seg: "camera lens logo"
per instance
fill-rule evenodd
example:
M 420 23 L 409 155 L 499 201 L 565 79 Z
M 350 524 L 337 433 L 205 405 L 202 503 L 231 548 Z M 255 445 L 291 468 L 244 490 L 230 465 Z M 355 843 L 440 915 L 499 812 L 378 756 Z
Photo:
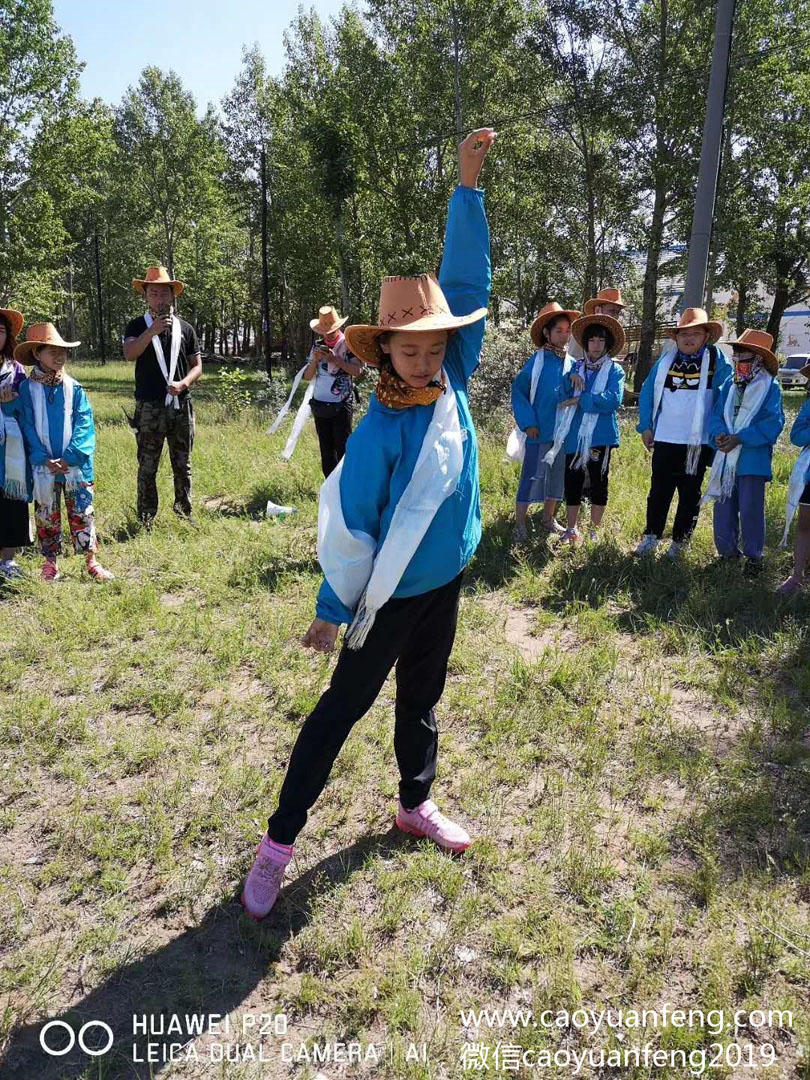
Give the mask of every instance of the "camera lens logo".
M 52 1020 L 43 1026 L 39 1038 L 42 1049 L 50 1056 L 63 1056 L 72 1050 L 78 1040 L 80 1049 L 89 1056 L 101 1056 L 107 1053 L 113 1044 L 114 1038 L 113 1032 L 110 1026 L 101 1020 L 91 1020 L 82 1025 L 77 1035 L 69 1024 L 61 1020 Z M 99 1028 L 106 1032 L 107 1038 L 106 1046 L 96 1046 L 88 1045 L 86 1035 L 92 1028 Z M 63 1029 L 68 1037 L 67 1045 L 54 1047 L 50 1043 L 62 1041 L 57 1037 L 46 1038 L 54 1029 Z

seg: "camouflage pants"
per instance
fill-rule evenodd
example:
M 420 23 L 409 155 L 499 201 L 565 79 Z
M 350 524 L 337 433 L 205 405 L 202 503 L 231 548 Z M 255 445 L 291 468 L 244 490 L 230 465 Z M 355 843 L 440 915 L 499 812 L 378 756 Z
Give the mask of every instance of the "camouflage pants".
M 134 421 L 138 449 L 137 512 L 142 520 L 154 517 L 158 509 L 158 494 L 156 481 L 164 440 L 168 443 L 175 490 L 174 511 L 187 516 L 191 513 L 191 454 L 194 438 L 195 424 L 191 400 L 187 397 L 178 410 L 165 406 L 162 401 L 137 401 Z

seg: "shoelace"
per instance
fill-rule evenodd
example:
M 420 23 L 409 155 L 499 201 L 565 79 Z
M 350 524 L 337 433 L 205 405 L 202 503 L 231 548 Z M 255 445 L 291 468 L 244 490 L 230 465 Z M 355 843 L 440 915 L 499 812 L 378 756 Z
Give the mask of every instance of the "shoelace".
M 283 876 L 286 866 L 278 863 L 266 856 L 260 856 L 254 868 L 254 872 L 260 883 L 256 887 L 256 892 L 263 898 L 267 897 L 275 885 L 279 884 Z

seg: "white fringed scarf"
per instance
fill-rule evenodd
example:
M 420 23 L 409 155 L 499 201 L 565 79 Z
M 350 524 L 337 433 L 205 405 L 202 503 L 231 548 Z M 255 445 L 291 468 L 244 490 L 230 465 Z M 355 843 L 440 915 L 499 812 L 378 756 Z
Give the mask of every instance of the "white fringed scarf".
M 794 466 L 789 480 L 785 527 L 782 540 L 779 548 L 786 548 L 788 544 L 790 528 L 806 483 L 806 477 L 810 467 L 810 446 L 806 446 L 801 452 Z
M 50 457 L 54 457 L 50 436 L 46 403 L 46 385 L 31 378 L 29 384 L 34 415 L 34 424 L 37 435 Z M 34 466 L 34 500 L 42 506 L 53 510 L 56 503 L 56 475 L 51 473 L 45 466 Z M 75 382 L 69 375 L 63 374 L 61 379 L 64 395 L 63 429 L 62 436 L 62 456 L 69 445 L 73 431 L 72 414 Z M 75 490 L 82 479 L 82 473 L 79 467 L 73 466 L 65 473 L 57 475 L 63 479 L 66 490 Z
M 765 371 L 760 371 L 745 387 L 740 407 L 736 419 L 734 417 L 735 399 L 738 388 L 732 383 L 724 407 L 724 422 L 729 433 L 735 434 L 751 424 L 764 403 L 774 378 Z M 701 500 L 702 504 L 715 499 L 721 502 L 726 501 L 733 493 L 738 462 L 742 448 L 741 443 L 728 453 L 718 450 L 715 456 L 706 492 Z
M 314 393 L 316 377 L 312 377 L 296 414 L 290 435 L 281 456 L 286 460 L 290 459 L 295 449 L 298 439 L 310 416 L 310 402 Z M 297 373 L 294 379 L 289 397 L 272 424 L 267 430 L 266 434 L 271 435 L 276 432 L 289 411 L 296 392 L 306 370 L 309 365 L 309 360 Z
M 176 315 L 172 315 L 170 358 L 169 367 L 167 368 L 163 347 L 158 334 L 153 337 L 152 342 L 161 372 L 168 385 L 174 382 L 182 337 L 180 322 Z M 179 396 L 170 394 L 167 389 L 164 405 L 179 410 L 180 406 Z M 151 327 L 154 320 L 151 314 L 148 310 L 144 316 L 147 327 Z
M 507 458 L 521 464 L 525 457 L 526 432 L 515 426 L 508 437 L 506 452 Z M 534 361 L 531 373 L 530 384 L 529 403 L 533 406 L 539 381 L 543 370 L 545 349 L 538 349 L 534 355 Z
M 6 498 L 21 501 L 27 501 L 26 453 L 22 433 L 15 418 L 4 414 L 0 406 L 0 450 L 4 455 L 4 475 L 3 492 Z M 6 383 L 13 385 L 15 368 L 13 363 L 6 358 L 0 367 L 0 386 Z
M 585 470 L 589 462 L 594 432 L 598 419 L 598 414 L 594 412 L 584 413 L 578 434 L 576 456 L 572 462 L 572 467 Z M 604 393 L 613 367 L 613 358 L 606 353 L 602 359 L 598 372 L 592 385 L 591 393 L 595 395 Z M 603 474 L 608 470 L 609 456 L 606 452 L 603 457 L 601 470 Z M 581 396 L 582 390 L 575 396 Z M 584 379 L 584 363 L 582 375 Z
M 385 540 L 377 552 L 374 537 L 346 527 L 339 487 L 345 456 L 323 484 L 320 491 L 317 552 L 326 579 L 343 605 L 357 612 L 344 638 L 346 646 L 356 651 L 365 644 L 379 610 L 393 594 L 443 501 L 455 492 L 463 465 L 463 441 L 455 393 L 447 375 L 443 372 L 446 390 L 437 401 L 409 482 L 396 507 Z
M 686 472 L 693 475 L 697 472 L 703 441 L 703 432 L 705 413 L 705 393 L 708 387 L 708 376 L 712 346 L 707 344 L 704 348 L 701 363 L 699 385 L 696 395 L 697 398 L 688 443 L 686 466 Z M 654 386 L 654 395 L 652 417 L 654 431 L 663 396 L 667 376 L 678 351 L 676 343 L 672 341 L 666 348 L 659 359 Z

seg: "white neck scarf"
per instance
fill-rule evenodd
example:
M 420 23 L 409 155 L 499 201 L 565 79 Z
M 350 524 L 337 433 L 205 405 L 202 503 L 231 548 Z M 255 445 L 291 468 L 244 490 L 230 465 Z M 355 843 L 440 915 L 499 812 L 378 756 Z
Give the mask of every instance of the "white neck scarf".
M 176 315 L 172 315 L 170 361 L 168 370 L 159 334 L 153 337 L 152 341 L 160 369 L 168 386 L 172 381 L 174 383 L 182 336 L 180 322 Z M 180 405 L 179 397 L 167 392 L 164 404 L 179 411 Z M 147 327 L 151 327 L 154 320 L 148 310 L 144 316 Z
M 354 650 L 362 648 L 374 623 L 378 611 L 394 592 L 441 504 L 456 490 L 463 465 L 463 443 L 455 392 L 445 373 L 446 391 L 437 401 L 409 482 L 395 509 L 388 532 L 379 552 L 371 535 L 347 529 L 341 505 L 340 484 L 344 457 L 323 484 L 320 493 L 317 552 L 325 577 L 342 603 L 357 612 L 345 636 L 345 645 Z
M 598 419 L 598 414 L 594 412 L 584 413 L 578 434 L 577 449 L 577 455 L 572 464 L 573 468 L 585 469 L 588 465 L 595 427 Z M 602 359 L 600 367 L 592 385 L 591 394 L 604 394 L 613 366 L 613 358 L 606 354 Z M 606 472 L 609 460 L 609 456 L 606 452 L 603 456 L 602 473 Z M 583 361 L 583 379 L 585 365 Z
M 0 449 L 4 454 L 4 475 L 3 492 L 6 498 L 22 501 L 27 499 L 26 457 L 23 437 L 16 419 L 10 416 L 6 417 L 0 406 Z M 12 386 L 15 369 L 13 363 L 6 358 L 0 367 L 0 385 L 7 383 Z
M 28 383 L 30 389 L 34 416 L 34 424 L 37 435 L 50 457 L 54 457 L 50 435 L 46 402 L 46 390 L 43 384 L 32 379 Z M 36 502 L 45 507 L 52 508 L 56 500 L 56 475 L 51 473 L 45 466 L 35 466 L 34 471 L 34 497 Z M 61 385 L 64 393 L 63 412 L 62 456 L 70 443 L 73 429 L 72 418 L 74 391 L 74 380 L 65 373 L 62 378 Z M 67 490 L 74 490 L 82 478 L 81 469 L 73 465 L 66 473 L 58 475 L 63 479 Z
M 290 460 L 300 435 L 310 415 L 309 405 L 315 389 L 316 375 L 310 381 L 296 415 L 290 435 L 281 456 L 286 460 Z M 309 363 L 308 361 L 297 373 L 294 379 L 289 397 L 273 423 L 267 430 L 268 435 L 274 434 L 289 411 L 292 401 Z
M 574 404 L 566 407 L 558 406 L 556 413 L 554 433 L 552 446 L 543 459 L 546 464 L 553 465 L 564 443 L 578 405 Z M 567 349 L 562 364 L 562 373 L 564 377 L 570 371 L 574 361 Z M 575 392 L 573 396 L 578 397 L 580 392 Z
M 526 432 L 516 427 L 510 433 L 507 443 L 506 454 L 508 458 L 519 463 L 523 462 L 525 455 Z M 537 387 L 544 365 L 544 349 L 538 349 L 534 355 L 534 361 L 531 374 L 529 401 L 532 406 L 535 399 Z
M 805 486 L 807 473 L 810 469 L 810 446 L 806 446 L 801 452 L 793 468 L 789 481 L 785 527 L 782 540 L 779 548 L 786 548 L 788 544 L 790 528 Z
M 705 410 L 705 392 L 708 386 L 708 373 L 712 346 L 707 344 L 704 350 L 701 362 L 699 386 L 696 395 L 695 409 L 688 444 L 686 471 L 691 474 L 696 473 L 702 447 Z M 678 351 L 676 342 L 672 341 L 666 348 L 660 357 L 654 385 L 653 418 L 653 432 L 656 425 L 668 373 Z M 684 391 L 690 393 L 695 391 Z
M 764 402 L 774 378 L 763 370 L 746 385 L 736 420 L 734 418 L 735 399 L 738 391 L 736 385 L 731 384 L 724 408 L 724 420 L 729 433 L 736 434 L 752 422 Z M 743 445 L 739 445 L 727 454 L 718 450 L 715 456 L 707 489 L 701 501 L 705 503 L 713 499 L 723 502 L 731 496 L 736 479 L 736 470 Z

